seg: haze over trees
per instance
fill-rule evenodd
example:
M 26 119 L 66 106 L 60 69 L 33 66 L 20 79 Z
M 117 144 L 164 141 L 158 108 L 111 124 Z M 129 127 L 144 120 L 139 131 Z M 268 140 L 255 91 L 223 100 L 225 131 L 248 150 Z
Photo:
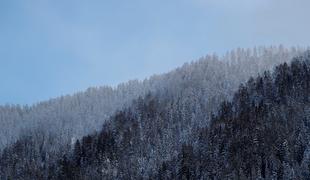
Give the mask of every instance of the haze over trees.
M 114 88 L 107 87 L 95 88 L 70 96 L 61 97 L 29 107 L 11 106 L 0 107 L 0 136 L 2 152 L 0 160 L 0 174 L 3 179 L 147 179 L 245 179 L 253 178 L 280 179 L 307 179 L 310 173 L 309 122 L 310 58 L 309 53 L 305 53 L 303 48 L 287 48 L 279 47 L 263 47 L 252 49 L 239 49 L 232 51 L 221 57 L 210 55 L 163 75 L 157 75 L 143 81 L 131 81 Z

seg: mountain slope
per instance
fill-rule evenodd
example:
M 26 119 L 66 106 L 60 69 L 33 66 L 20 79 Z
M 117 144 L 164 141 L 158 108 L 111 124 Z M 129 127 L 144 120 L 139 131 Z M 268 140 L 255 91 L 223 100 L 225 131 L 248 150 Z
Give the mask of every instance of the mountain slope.
M 28 106 L 22 107 L 18 105 L 14 106 L 0 106 L 0 149 L 16 141 L 20 136 L 28 134 L 28 131 L 39 131 L 46 133 L 46 136 L 55 136 L 59 145 L 67 144 L 87 134 L 100 129 L 101 125 L 115 112 L 131 105 L 132 100 L 145 96 L 149 92 L 156 94 L 162 98 L 181 99 L 185 102 L 197 98 L 200 104 L 205 104 L 207 107 L 196 107 L 202 109 L 207 110 L 209 114 L 218 108 L 219 102 L 231 98 L 233 93 L 241 82 L 245 82 L 250 76 L 256 76 L 260 73 L 271 68 L 280 63 L 284 62 L 288 62 L 295 56 L 302 52 L 303 48 L 296 48 L 286 49 L 281 46 L 279 47 L 263 47 L 252 49 L 239 49 L 230 52 L 221 58 L 214 55 L 205 57 L 198 61 L 184 66 L 166 74 L 154 76 L 147 80 L 141 81 L 132 81 L 122 84 L 115 88 L 107 87 L 91 88 L 84 92 L 78 93 L 72 96 L 66 96 L 39 103 L 33 106 Z M 208 122 L 204 120 L 196 123 L 202 125 Z
M 309 142 L 310 138 L 310 52 L 304 56 L 297 58 L 289 65 L 285 63 L 277 67 L 272 75 L 268 72 L 256 78 L 252 78 L 244 85 L 242 85 L 234 96 L 233 100 L 222 104 L 219 112 L 213 119 L 210 126 L 200 130 L 200 136 L 198 145 L 192 144 L 187 144 L 183 146 L 177 159 L 164 163 L 159 171 L 159 176 L 169 179 L 183 176 L 189 179 L 303 179 L 309 179 L 310 175 L 310 146 Z
M 175 92 L 175 96 L 170 96 L 168 90 L 163 93 L 152 93 L 134 101 L 131 106 L 120 111 L 106 121 L 101 131 L 84 137 L 72 146 L 70 144 L 59 151 L 49 148 L 53 146 L 53 138 L 32 135 L 25 136 L 12 146 L 5 149 L 0 162 L 0 170 L 4 177 L 31 179 L 94 179 L 168 179 L 183 178 L 187 179 L 208 178 L 212 179 L 239 178 L 285 178 L 289 176 L 301 178 L 307 177 L 307 166 L 309 161 L 308 146 L 309 134 L 308 125 L 309 118 L 310 58 L 308 54 L 293 61 L 291 65 L 284 64 L 277 67 L 272 76 L 267 72 L 260 76 L 250 79 L 245 86 L 241 86 L 233 98 L 225 97 L 225 88 L 221 91 L 221 85 L 217 85 L 219 96 L 230 101 L 222 103 L 218 113 L 214 115 L 210 109 L 216 109 L 221 100 L 217 95 L 211 96 L 216 98 L 206 100 L 207 92 L 203 90 L 222 82 L 218 81 L 211 84 L 198 84 L 194 81 L 187 81 L 191 85 L 184 83 L 185 89 Z M 180 77 L 187 79 L 186 75 Z M 190 79 L 196 76 L 190 75 Z

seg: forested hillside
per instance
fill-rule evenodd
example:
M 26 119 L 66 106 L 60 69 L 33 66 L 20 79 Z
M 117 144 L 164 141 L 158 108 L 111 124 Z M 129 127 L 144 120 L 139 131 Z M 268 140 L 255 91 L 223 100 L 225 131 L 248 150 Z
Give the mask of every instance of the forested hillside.
M 16 142 L 4 148 L 0 160 L 0 173 L 2 179 L 247 179 L 251 178 L 282 179 L 307 179 L 309 175 L 310 150 L 309 141 L 309 124 L 310 109 L 309 105 L 310 81 L 310 53 L 295 58 L 290 64 L 291 59 L 299 54 L 302 50 L 280 48 L 262 48 L 258 50 L 242 50 L 234 51 L 219 60 L 217 56 L 210 56 L 182 67 L 165 75 L 155 76 L 143 82 L 136 81 L 113 90 L 111 94 L 124 91 L 127 95 L 115 96 L 119 104 L 112 107 L 109 112 L 100 111 L 105 100 L 98 97 L 102 89 L 91 89 L 84 93 L 57 99 L 26 108 L 4 107 L 6 113 L 9 108 L 13 113 L 19 108 L 19 116 L 27 117 L 36 111 L 35 126 L 23 127 L 23 132 L 16 135 Z M 66 105 L 62 103 L 77 99 L 79 106 Z M 274 65 L 281 64 L 272 71 Z M 134 92 L 126 91 L 130 87 Z M 94 126 L 87 126 L 88 122 Z
M 198 104 L 198 108 L 202 108 L 210 113 L 218 108 L 218 104 L 223 100 L 231 98 L 233 93 L 238 87 L 240 83 L 244 82 L 251 76 L 256 76 L 266 70 L 272 69 L 274 66 L 283 62 L 288 62 L 295 56 L 303 52 L 304 48 L 293 48 L 287 49 L 281 46 L 277 47 L 262 47 L 251 49 L 239 49 L 228 52 L 225 56 L 221 57 L 214 55 L 209 55 L 189 64 L 182 65 L 182 67 L 163 75 L 157 75 L 143 81 L 134 80 L 120 85 L 114 88 L 108 87 L 89 88 L 87 91 L 78 93 L 71 96 L 65 96 L 36 104 L 32 106 L 10 105 L 4 106 L 0 106 L 0 150 L 6 146 L 16 141 L 20 136 L 29 134 L 29 131 L 39 131 L 47 136 L 53 136 L 60 145 L 66 144 L 75 140 L 87 134 L 100 129 L 102 124 L 115 112 L 131 105 L 132 101 L 140 96 L 143 97 L 148 93 L 156 94 L 164 99 L 169 98 L 182 101 L 197 101 L 199 98 L 200 103 L 208 107 L 202 107 Z
M 279 65 L 272 74 L 268 71 L 256 78 L 250 78 L 245 85 L 241 85 L 239 89 L 235 94 L 233 100 L 223 102 L 219 111 L 212 119 L 210 126 L 200 130 L 199 143 L 197 144 L 185 143 L 176 159 L 163 163 L 156 177 L 167 179 L 183 178 L 188 179 L 304 179 L 310 179 L 310 146 L 309 142 L 310 138 L 310 52 L 303 57 L 295 58 L 293 62 L 289 65 L 286 63 Z

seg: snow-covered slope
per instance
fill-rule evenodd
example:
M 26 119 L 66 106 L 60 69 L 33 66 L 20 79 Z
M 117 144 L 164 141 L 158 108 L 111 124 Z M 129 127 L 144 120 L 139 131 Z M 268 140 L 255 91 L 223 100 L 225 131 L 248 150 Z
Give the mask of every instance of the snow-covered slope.
M 234 50 L 221 57 L 214 55 L 208 55 L 194 62 L 185 64 L 183 66 L 163 75 L 155 75 L 143 81 L 134 80 L 121 84 L 115 88 L 105 87 L 90 88 L 84 92 L 52 99 L 32 106 L 9 105 L 0 107 L 0 149 L 16 141 L 20 135 L 25 134 L 30 130 L 40 129 L 40 131 L 53 134 L 59 138 L 59 143 L 68 142 L 99 129 L 108 117 L 112 115 L 118 110 L 128 107 L 132 101 L 140 96 L 143 97 L 150 92 L 160 97 L 165 98 L 180 99 L 185 103 L 188 101 L 198 101 L 196 104 L 208 104 L 204 107 L 195 107 L 203 111 L 214 112 L 221 101 L 231 98 L 234 92 L 238 87 L 240 83 L 245 81 L 251 76 L 255 76 L 264 71 L 271 69 L 276 65 L 281 63 L 290 61 L 293 57 L 304 51 L 304 48 L 293 48 L 287 49 L 281 46 L 277 47 L 262 47 L 251 49 L 240 49 Z M 199 125 L 206 124 L 209 117 L 205 117 L 204 121 L 195 123 Z M 206 101 L 203 103 L 199 103 L 199 101 Z

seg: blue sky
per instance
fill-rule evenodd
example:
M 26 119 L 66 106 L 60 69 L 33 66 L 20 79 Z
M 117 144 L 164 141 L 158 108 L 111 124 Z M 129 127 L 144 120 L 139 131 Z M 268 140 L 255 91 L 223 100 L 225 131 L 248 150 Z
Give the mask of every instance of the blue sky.
M 310 0 L 132 0 L 128 1 L 112 0 L 1 0 L 0 5 L 0 104 L 29 104 L 55 97 L 83 90 L 91 86 L 114 85 L 132 79 L 143 79 L 151 75 L 168 71 L 186 62 L 194 60 L 209 53 L 215 52 L 220 54 L 237 47 L 252 47 L 256 45 L 274 45 L 283 44 L 287 46 L 295 45 L 308 46 L 310 38 L 309 34 Z

